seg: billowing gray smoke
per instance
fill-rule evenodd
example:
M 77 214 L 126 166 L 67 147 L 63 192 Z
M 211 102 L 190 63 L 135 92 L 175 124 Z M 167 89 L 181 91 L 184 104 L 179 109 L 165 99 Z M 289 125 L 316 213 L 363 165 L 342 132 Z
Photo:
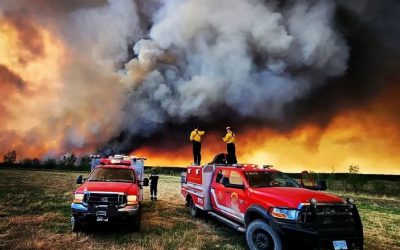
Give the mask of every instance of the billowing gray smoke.
M 18 29 L 18 45 L 22 49 L 19 58 L 0 63 L 0 79 L 8 79 L 0 89 L 20 92 L 7 95 L 0 107 L 14 107 L 1 116 L 8 123 L 0 128 L 0 151 L 5 152 L 11 139 L 17 143 L 13 147 L 17 149 L 29 144 L 34 150 L 41 147 L 45 138 L 58 138 L 62 145 L 50 152 L 71 151 L 85 153 L 96 148 L 104 152 L 129 152 L 142 143 L 144 138 L 154 136 L 146 143 L 154 143 L 166 131 L 174 137 L 183 135 L 194 122 L 206 127 L 210 132 L 228 124 L 235 127 L 254 126 L 274 126 L 279 129 L 289 129 L 307 119 L 322 124 L 330 119 L 338 109 L 360 103 L 358 97 L 370 93 L 372 78 L 379 83 L 378 71 L 398 61 L 398 17 L 394 10 L 400 5 L 394 0 L 374 2 L 366 0 L 349 1 L 339 0 L 280 0 L 101 0 L 71 1 L 51 0 L 21 1 L 5 0 L 0 2 L 0 22 Z M 53 62 L 54 70 L 47 69 L 51 74 L 40 73 L 31 79 L 23 74 L 30 64 L 39 64 L 50 55 L 45 45 L 45 31 L 51 33 L 62 46 L 64 59 Z M 26 121 L 20 114 L 29 114 L 35 122 Z M 22 82 L 26 92 L 14 87 Z M 10 97 L 28 94 L 25 98 L 15 99 Z M 58 97 L 52 102 L 47 100 L 47 96 Z M 18 131 L 16 124 L 25 124 Z
M 310 89 L 324 84 L 327 78 L 340 76 L 345 73 L 349 50 L 341 35 L 336 31 L 333 24 L 335 5 L 333 1 L 295 1 L 283 7 L 260 0 L 233 1 L 229 0 L 184 0 L 165 1 L 153 16 L 154 23 L 148 33 L 148 38 L 138 41 L 134 46 L 135 58 L 128 62 L 122 74 L 123 83 L 128 87 L 129 93 L 124 106 L 125 118 L 122 129 L 132 135 L 148 135 L 154 133 L 167 122 L 182 123 L 192 118 L 207 120 L 215 110 L 226 108 L 241 118 L 254 118 L 266 120 L 283 119 L 283 110 L 286 105 L 307 95 Z

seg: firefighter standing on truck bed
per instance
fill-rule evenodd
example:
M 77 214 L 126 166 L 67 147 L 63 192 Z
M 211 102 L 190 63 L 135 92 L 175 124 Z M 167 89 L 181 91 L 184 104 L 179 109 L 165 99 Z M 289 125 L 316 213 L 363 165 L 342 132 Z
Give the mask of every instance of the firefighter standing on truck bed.
M 193 161 L 195 165 L 200 165 L 201 161 L 201 136 L 205 134 L 205 131 L 200 131 L 198 126 L 195 126 L 193 131 L 191 132 L 190 137 L 190 141 L 192 141 L 193 145 L 193 156 L 194 160 Z
M 222 138 L 223 141 L 227 143 L 227 163 L 230 164 L 236 164 L 237 162 L 235 148 L 235 135 L 232 131 L 230 127 L 228 127 L 230 126 L 226 127 L 227 133 L 224 138 Z
M 149 179 L 150 179 L 150 186 L 151 200 L 153 201 L 157 201 L 157 189 L 159 176 L 156 171 L 156 170 L 153 169 Z

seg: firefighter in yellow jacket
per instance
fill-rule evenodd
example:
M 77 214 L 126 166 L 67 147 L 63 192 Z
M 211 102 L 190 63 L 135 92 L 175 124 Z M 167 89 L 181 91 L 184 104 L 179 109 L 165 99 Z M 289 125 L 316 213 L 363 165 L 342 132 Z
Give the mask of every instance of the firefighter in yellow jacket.
M 227 133 L 224 138 L 222 138 L 223 141 L 227 143 L 227 163 L 230 164 L 236 164 L 237 162 L 236 154 L 235 149 L 235 135 L 232 131 L 230 127 L 226 127 Z
M 201 161 L 201 138 L 205 133 L 205 131 L 200 131 L 198 126 L 195 126 L 193 131 L 191 132 L 190 137 L 190 141 L 192 141 L 193 145 L 193 150 L 194 164 L 196 165 L 200 165 Z

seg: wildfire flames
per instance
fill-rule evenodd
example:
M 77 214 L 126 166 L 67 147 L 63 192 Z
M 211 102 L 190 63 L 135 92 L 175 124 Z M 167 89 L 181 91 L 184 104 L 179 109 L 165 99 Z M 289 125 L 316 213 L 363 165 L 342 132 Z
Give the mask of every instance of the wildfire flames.
M 124 152 L 149 157 L 147 165 L 184 166 L 192 161 L 191 145 L 188 139 L 191 128 L 195 123 L 206 129 L 202 149 L 202 163 L 210 161 L 215 154 L 226 151 L 222 139 L 225 126 L 232 126 L 237 136 L 237 155 L 240 162 L 277 165 L 283 171 L 296 172 L 305 169 L 324 172 L 346 172 L 349 165 L 358 165 L 362 173 L 381 173 L 400 174 L 400 100 L 397 96 L 400 90 L 400 81 L 398 76 L 400 47 L 391 28 L 398 29 L 398 17 L 390 4 L 380 4 L 379 8 L 367 2 L 361 6 L 341 1 L 297 1 L 292 4 L 274 4 L 259 0 L 233 2 L 223 0 L 217 5 L 212 0 L 164 1 L 160 0 L 82 1 L 25 1 L 6 1 L 0 2 L 0 155 L 12 150 L 17 150 L 19 160 L 28 157 L 55 157 L 71 151 L 79 156 L 99 152 L 107 154 Z
M 290 172 L 298 172 L 304 170 L 310 170 L 320 172 L 347 172 L 350 165 L 358 165 L 363 173 L 383 173 L 400 174 L 400 150 L 398 143 L 400 139 L 399 131 L 400 117 L 398 111 L 400 107 L 400 102 L 396 96 L 400 89 L 398 83 L 396 88 L 390 88 L 361 108 L 347 111 L 336 115 L 325 128 L 311 124 L 305 124 L 287 133 L 282 133 L 269 129 L 258 129 L 243 131 L 237 131 L 237 154 L 241 163 L 271 164 L 282 170 Z M 165 166 L 186 166 L 192 158 L 191 146 L 185 140 L 186 146 L 178 149 L 167 150 L 145 147 L 134 152 L 135 154 L 148 156 L 148 164 L 154 166 L 158 165 Z M 202 144 L 202 162 L 209 162 L 217 152 L 226 152 L 225 144 L 221 140 L 224 131 L 223 127 L 220 134 L 207 134 Z
M 61 79 L 63 60 L 65 53 L 63 46 L 49 31 L 34 26 L 27 20 L 19 20 L 19 24 L 26 25 L 30 28 L 26 32 L 19 30 L 17 24 L 2 19 L 0 23 L 0 78 L 1 82 L 0 89 L 1 105 L 0 150 L 3 154 L 7 149 L 14 148 L 27 156 L 43 155 L 50 150 L 58 150 L 61 140 L 60 135 L 45 139 L 51 129 L 45 121 L 50 118 L 46 114 L 52 113 L 60 98 Z M 33 128 L 38 137 L 29 138 Z M 24 42 L 25 38 L 28 42 Z

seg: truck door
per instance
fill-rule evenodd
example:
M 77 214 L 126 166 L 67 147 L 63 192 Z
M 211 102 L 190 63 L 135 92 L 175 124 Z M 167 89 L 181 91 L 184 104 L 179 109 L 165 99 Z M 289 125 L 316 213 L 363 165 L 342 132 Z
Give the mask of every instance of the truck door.
M 217 170 L 216 176 L 211 188 L 211 192 L 215 205 L 214 209 L 235 220 L 240 221 L 244 221 L 244 212 L 247 206 L 244 187 L 244 183 L 242 177 L 238 171 L 227 169 Z
M 218 171 L 215 178 L 215 182 L 214 180 L 211 187 L 211 194 L 217 209 L 217 210 L 221 210 L 224 207 L 226 207 L 226 202 L 224 193 L 225 189 L 224 185 L 222 184 L 222 180 L 225 178 L 229 178 L 229 172 L 226 170 L 216 170 Z
M 225 193 L 224 191 L 226 205 L 228 212 L 232 213 L 232 217 L 242 221 L 244 217 L 244 212 L 246 211 L 247 201 L 246 203 L 245 185 L 242 177 L 239 171 L 235 170 L 231 170 L 229 176 L 228 182 L 225 181 Z

